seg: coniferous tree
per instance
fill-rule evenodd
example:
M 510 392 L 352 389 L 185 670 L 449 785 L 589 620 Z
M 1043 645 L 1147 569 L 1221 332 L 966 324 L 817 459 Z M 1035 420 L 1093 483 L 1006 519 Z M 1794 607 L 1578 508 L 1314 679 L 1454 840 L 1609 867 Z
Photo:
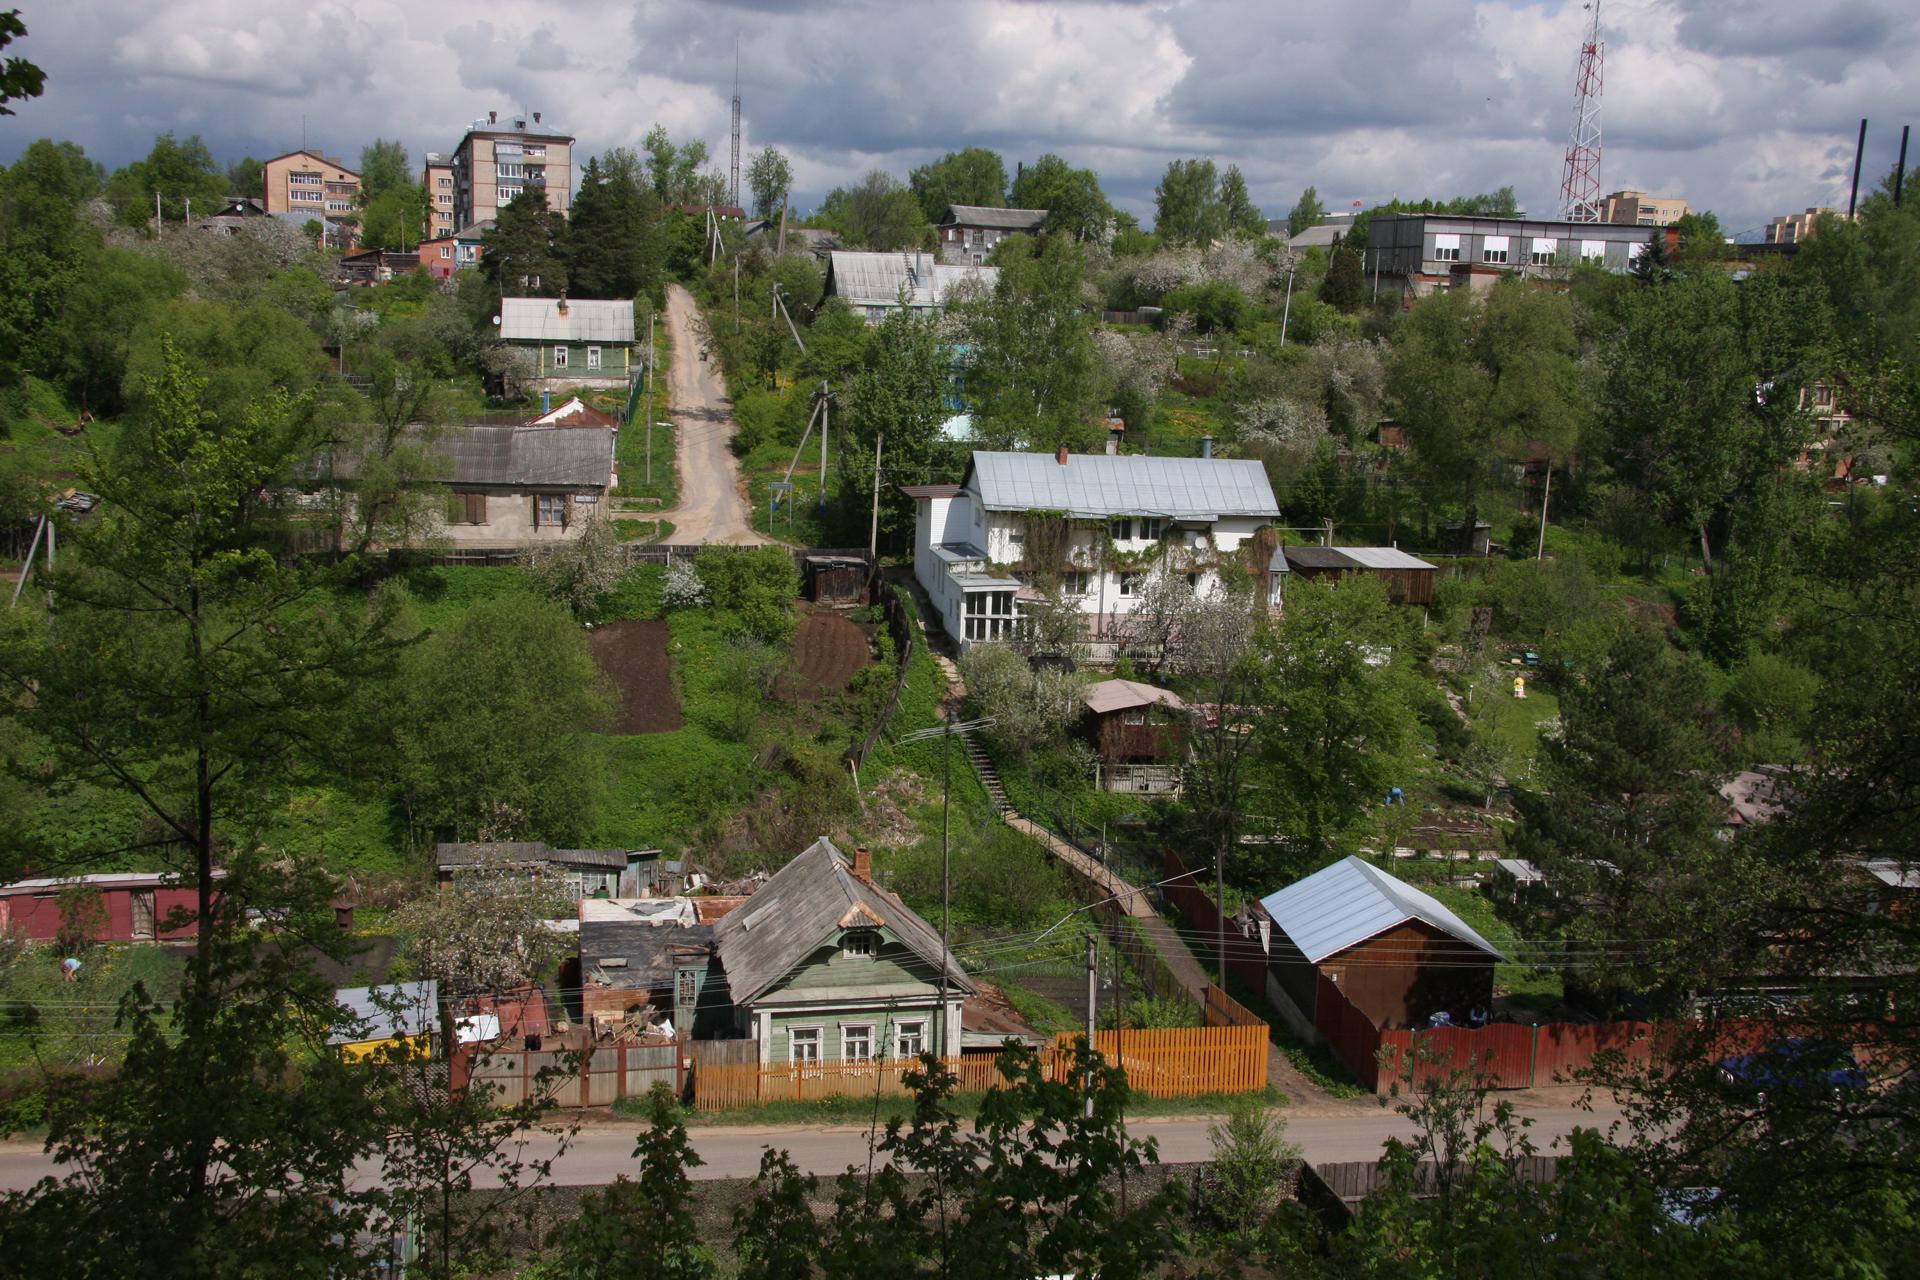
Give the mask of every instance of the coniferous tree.
M 565 218 L 550 209 L 544 188 L 530 187 L 497 213 L 494 227 L 485 233 L 482 270 L 497 297 L 557 297 L 567 292 L 569 282 L 567 270 L 568 229 Z

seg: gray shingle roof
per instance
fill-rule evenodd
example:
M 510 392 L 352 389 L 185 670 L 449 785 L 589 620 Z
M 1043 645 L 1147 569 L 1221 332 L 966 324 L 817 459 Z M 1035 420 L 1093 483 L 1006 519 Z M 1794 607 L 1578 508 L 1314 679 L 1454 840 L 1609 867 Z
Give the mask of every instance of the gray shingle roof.
M 512 862 L 543 862 L 553 865 L 620 871 L 625 869 L 628 856 L 626 849 L 558 849 L 549 847 L 543 842 L 442 842 L 436 845 L 436 866 L 445 869 L 482 864 L 497 859 Z
M 464 426 L 450 429 L 433 446 L 452 461 L 450 485 L 541 486 L 576 489 L 605 488 L 611 483 L 615 432 L 609 428 L 567 427 Z
M 953 288 L 976 282 L 984 289 L 992 289 L 998 278 L 998 268 L 939 264 L 933 255 L 922 252 L 868 252 L 834 251 L 829 256 L 826 296 L 839 297 L 854 306 L 898 306 L 903 288 L 907 291 L 910 307 L 935 307 L 945 305 Z
M 1044 209 L 997 208 L 954 204 L 949 206 L 940 224 L 1022 231 L 1038 231 L 1044 224 L 1050 212 Z
M 1176 458 L 1133 455 L 1071 455 L 1064 466 L 1051 454 L 975 451 L 965 483 L 971 487 L 976 479 L 984 508 L 1002 511 L 1064 511 L 1075 517 L 1142 515 L 1213 520 L 1226 516 L 1278 517 L 1279 509 L 1262 464 L 1255 460 L 1208 458 Z
M 636 914 L 632 919 L 610 919 L 625 903 L 602 903 L 600 912 L 582 917 L 579 924 L 579 952 L 582 982 L 622 990 L 658 990 L 671 987 L 677 964 L 684 959 L 695 959 L 711 945 L 716 927 L 708 924 L 650 923 Z
M 1436 899 L 1355 857 L 1349 857 L 1261 900 L 1263 908 L 1309 963 L 1316 963 L 1410 920 L 1421 920 L 1479 951 L 1496 958 L 1505 958 L 1486 940 Z
M 560 300 L 543 298 L 502 298 L 499 337 L 508 341 L 632 343 L 635 339 L 634 304 L 632 299 L 599 300 L 566 299 L 564 315 L 560 310 Z
M 942 954 L 940 935 L 891 894 L 856 878 L 833 844 L 823 836 L 771 877 L 747 902 L 727 915 L 716 928 L 716 941 L 735 1005 L 745 1005 L 764 994 L 800 962 L 843 929 L 842 921 L 860 907 L 938 973 Z M 949 961 L 948 976 L 955 989 L 972 995 L 977 989 L 957 962 Z

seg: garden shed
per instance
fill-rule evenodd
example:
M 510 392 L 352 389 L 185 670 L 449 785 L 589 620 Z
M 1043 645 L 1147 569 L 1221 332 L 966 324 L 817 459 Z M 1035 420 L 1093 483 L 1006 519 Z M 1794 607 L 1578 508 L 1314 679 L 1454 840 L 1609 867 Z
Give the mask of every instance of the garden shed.
M 1369 574 L 1384 582 L 1389 598 L 1395 602 L 1426 607 L 1433 604 L 1437 566 L 1392 547 L 1285 547 L 1283 551 L 1288 570 L 1302 578 L 1337 577 L 1355 573 Z
M 1113 679 L 1086 685 L 1079 694 L 1086 709 L 1086 729 L 1100 761 L 1100 786 L 1106 791 L 1162 794 L 1178 792 L 1181 784 L 1181 765 L 1185 758 L 1189 712 L 1185 703 L 1171 691 L 1133 680 Z
M 839 555 L 809 555 L 803 560 L 805 598 L 818 603 L 848 606 L 862 605 L 868 602 L 868 566 L 864 557 Z

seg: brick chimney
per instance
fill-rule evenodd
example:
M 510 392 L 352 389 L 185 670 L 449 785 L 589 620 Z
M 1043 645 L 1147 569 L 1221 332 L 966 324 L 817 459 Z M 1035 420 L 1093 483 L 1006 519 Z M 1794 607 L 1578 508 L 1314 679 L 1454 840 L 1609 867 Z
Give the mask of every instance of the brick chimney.
M 556 303 L 557 313 L 564 317 L 568 312 L 568 304 L 565 295 L 561 294 L 558 298 Z
M 1063 444 L 1058 447 L 1057 454 L 1057 461 L 1058 465 L 1064 466 L 1068 464 L 1069 451 L 1067 446 Z
M 542 112 L 536 111 L 532 113 L 532 120 L 536 125 L 540 123 L 542 119 Z
M 867 847 L 862 846 L 855 848 L 851 872 L 854 877 L 869 886 L 873 886 L 871 859 L 871 853 Z
M 488 114 L 488 119 L 490 124 L 497 123 L 497 111 L 490 110 Z

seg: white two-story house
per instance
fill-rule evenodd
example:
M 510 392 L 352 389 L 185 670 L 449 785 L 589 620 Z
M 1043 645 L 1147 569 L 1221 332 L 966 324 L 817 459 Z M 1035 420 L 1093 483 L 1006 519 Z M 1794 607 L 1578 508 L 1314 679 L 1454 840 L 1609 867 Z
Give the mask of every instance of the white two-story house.
M 1037 583 L 1057 581 L 1063 597 L 1080 607 L 1091 642 L 1120 639 L 1146 585 L 1156 573 L 1182 573 L 1197 592 L 1213 590 L 1221 561 L 1280 515 L 1262 464 L 1255 460 L 1070 454 L 1063 448 L 1057 454 L 975 451 L 960 485 L 909 486 L 905 491 L 916 500 L 915 572 L 945 630 L 962 647 L 1016 636 L 1024 605 L 1043 598 Z

